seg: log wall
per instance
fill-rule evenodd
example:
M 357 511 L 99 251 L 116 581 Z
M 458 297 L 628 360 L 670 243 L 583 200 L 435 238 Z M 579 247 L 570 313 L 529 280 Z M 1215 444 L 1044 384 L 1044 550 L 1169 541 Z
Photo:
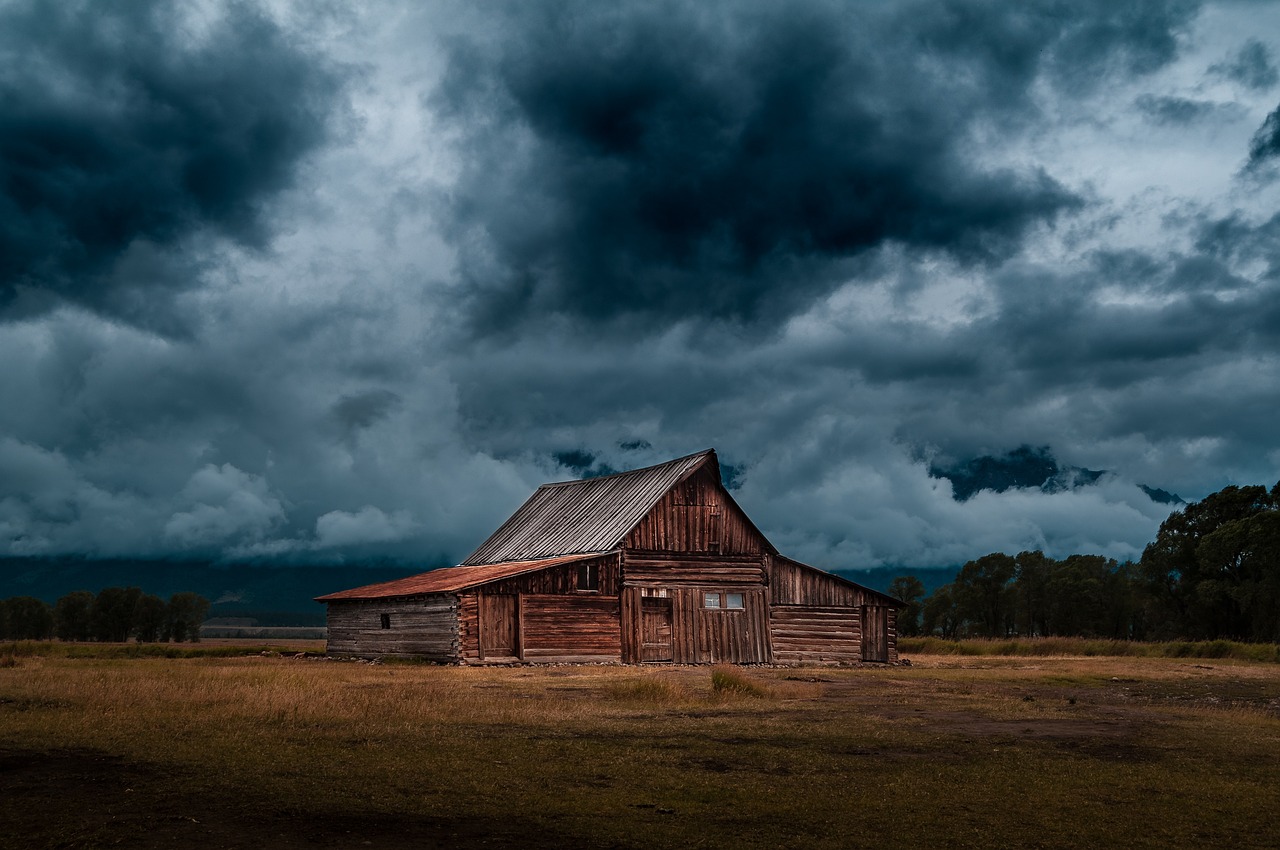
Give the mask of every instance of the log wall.
M 775 662 L 782 664 L 817 663 L 855 663 L 862 660 L 860 608 L 805 606 L 774 606 L 772 608 L 770 627 Z
M 329 602 L 327 618 L 328 632 L 326 651 L 331 655 L 419 657 L 442 663 L 453 663 L 459 659 L 458 598 L 447 593 L 426 596 L 391 599 Z M 383 614 L 389 615 L 390 628 L 381 628 Z
M 597 596 L 523 595 L 518 598 L 522 606 L 523 660 L 549 662 L 588 661 L 621 662 L 621 641 L 618 597 Z
M 748 584 L 760 588 L 766 582 L 765 559 L 762 554 L 752 555 L 679 554 L 652 550 L 625 550 L 622 555 L 622 579 L 625 585 L 642 585 L 669 586 L 685 584 L 709 585 L 724 584 Z
M 619 662 L 622 656 L 619 608 L 619 600 L 616 596 L 582 593 L 558 594 L 499 594 L 490 585 L 460 596 L 458 610 L 460 660 L 466 664 L 529 662 Z M 506 633 L 512 634 L 511 650 L 495 651 L 494 635 Z M 497 615 L 511 618 L 503 623 L 491 622 Z M 512 600 L 509 608 L 504 601 Z

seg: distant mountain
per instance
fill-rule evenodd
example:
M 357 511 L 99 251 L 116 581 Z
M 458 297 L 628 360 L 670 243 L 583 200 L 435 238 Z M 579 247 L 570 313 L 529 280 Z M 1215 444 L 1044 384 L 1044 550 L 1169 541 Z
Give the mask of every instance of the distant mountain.
M 362 566 L 276 566 L 257 564 L 216 565 L 208 562 L 118 559 L 48 558 L 0 558 L 0 598 L 29 595 L 53 604 L 59 597 L 77 590 L 97 591 L 110 586 L 132 586 L 165 598 L 182 591 L 193 591 L 211 600 L 210 618 L 252 619 L 260 626 L 307 626 L 324 624 L 324 605 L 314 602 L 314 597 L 339 590 L 406 577 L 444 564 L 411 567 L 388 565 Z
M 1177 495 L 1161 489 L 1149 487 L 1145 485 L 1138 485 L 1141 490 L 1154 502 L 1174 505 L 1183 505 L 1188 503 Z
M 936 478 L 944 478 L 952 482 L 954 495 L 957 501 L 966 501 L 981 490 L 989 490 L 997 493 L 1019 488 L 1033 488 L 1048 493 L 1063 492 L 1094 484 L 1108 472 L 1059 464 L 1052 455 L 1048 446 L 1034 447 L 1024 445 L 1001 456 L 984 455 L 952 466 L 930 465 L 930 474 Z M 1186 504 L 1177 494 L 1143 485 L 1137 485 L 1153 501 L 1169 504 Z
M 887 592 L 894 579 L 903 576 L 914 576 L 925 586 L 926 594 L 932 593 L 936 588 L 953 581 L 960 568 L 958 566 L 913 568 L 907 567 L 879 567 L 860 570 L 832 570 L 836 575 L 881 592 Z

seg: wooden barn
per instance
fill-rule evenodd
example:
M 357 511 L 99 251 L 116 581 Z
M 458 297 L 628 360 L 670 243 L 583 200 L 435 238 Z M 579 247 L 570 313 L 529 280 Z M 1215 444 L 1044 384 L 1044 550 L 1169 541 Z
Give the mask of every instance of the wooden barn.
M 653 466 L 598 478 L 542 485 L 501 527 L 459 566 L 318 597 L 328 605 L 328 653 L 337 655 L 419 657 L 444 663 L 588 662 L 775 663 L 897 661 L 895 621 L 899 600 L 778 554 L 724 488 L 714 449 Z

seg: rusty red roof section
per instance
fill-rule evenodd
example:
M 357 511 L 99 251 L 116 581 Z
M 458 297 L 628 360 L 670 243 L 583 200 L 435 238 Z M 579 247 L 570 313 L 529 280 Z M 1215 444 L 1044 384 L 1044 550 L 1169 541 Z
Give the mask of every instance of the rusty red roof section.
M 377 599 L 452 592 L 558 565 L 597 556 L 604 552 L 591 552 L 541 559 L 509 562 L 497 564 L 471 565 L 439 569 L 401 579 L 374 584 L 317 597 L 318 602 Z
M 662 464 L 601 477 L 542 485 L 526 502 L 461 564 L 468 565 L 491 564 L 571 554 L 608 551 L 618 547 L 623 539 L 674 485 L 707 463 L 711 464 L 719 477 L 719 465 L 714 451 L 710 449 Z

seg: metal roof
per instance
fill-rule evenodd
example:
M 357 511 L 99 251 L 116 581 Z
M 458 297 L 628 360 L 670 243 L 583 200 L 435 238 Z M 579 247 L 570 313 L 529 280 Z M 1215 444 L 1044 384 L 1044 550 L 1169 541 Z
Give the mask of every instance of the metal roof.
M 374 584 L 317 597 L 316 601 L 324 602 L 348 600 L 364 600 L 411 596 L 423 594 L 452 592 L 525 573 L 596 556 L 604 553 L 594 552 L 561 557 L 472 566 L 461 566 L 439 569 L 401 579 Z
M 463 561 L 463 565 L 493 564 L 571 554 L 607 551 L 616 548 L 671 487 L 709 461 L 720 472 L 714 450 L 710 449 L 658 465 L 602 477 L 543 485 L 487 540 Z

